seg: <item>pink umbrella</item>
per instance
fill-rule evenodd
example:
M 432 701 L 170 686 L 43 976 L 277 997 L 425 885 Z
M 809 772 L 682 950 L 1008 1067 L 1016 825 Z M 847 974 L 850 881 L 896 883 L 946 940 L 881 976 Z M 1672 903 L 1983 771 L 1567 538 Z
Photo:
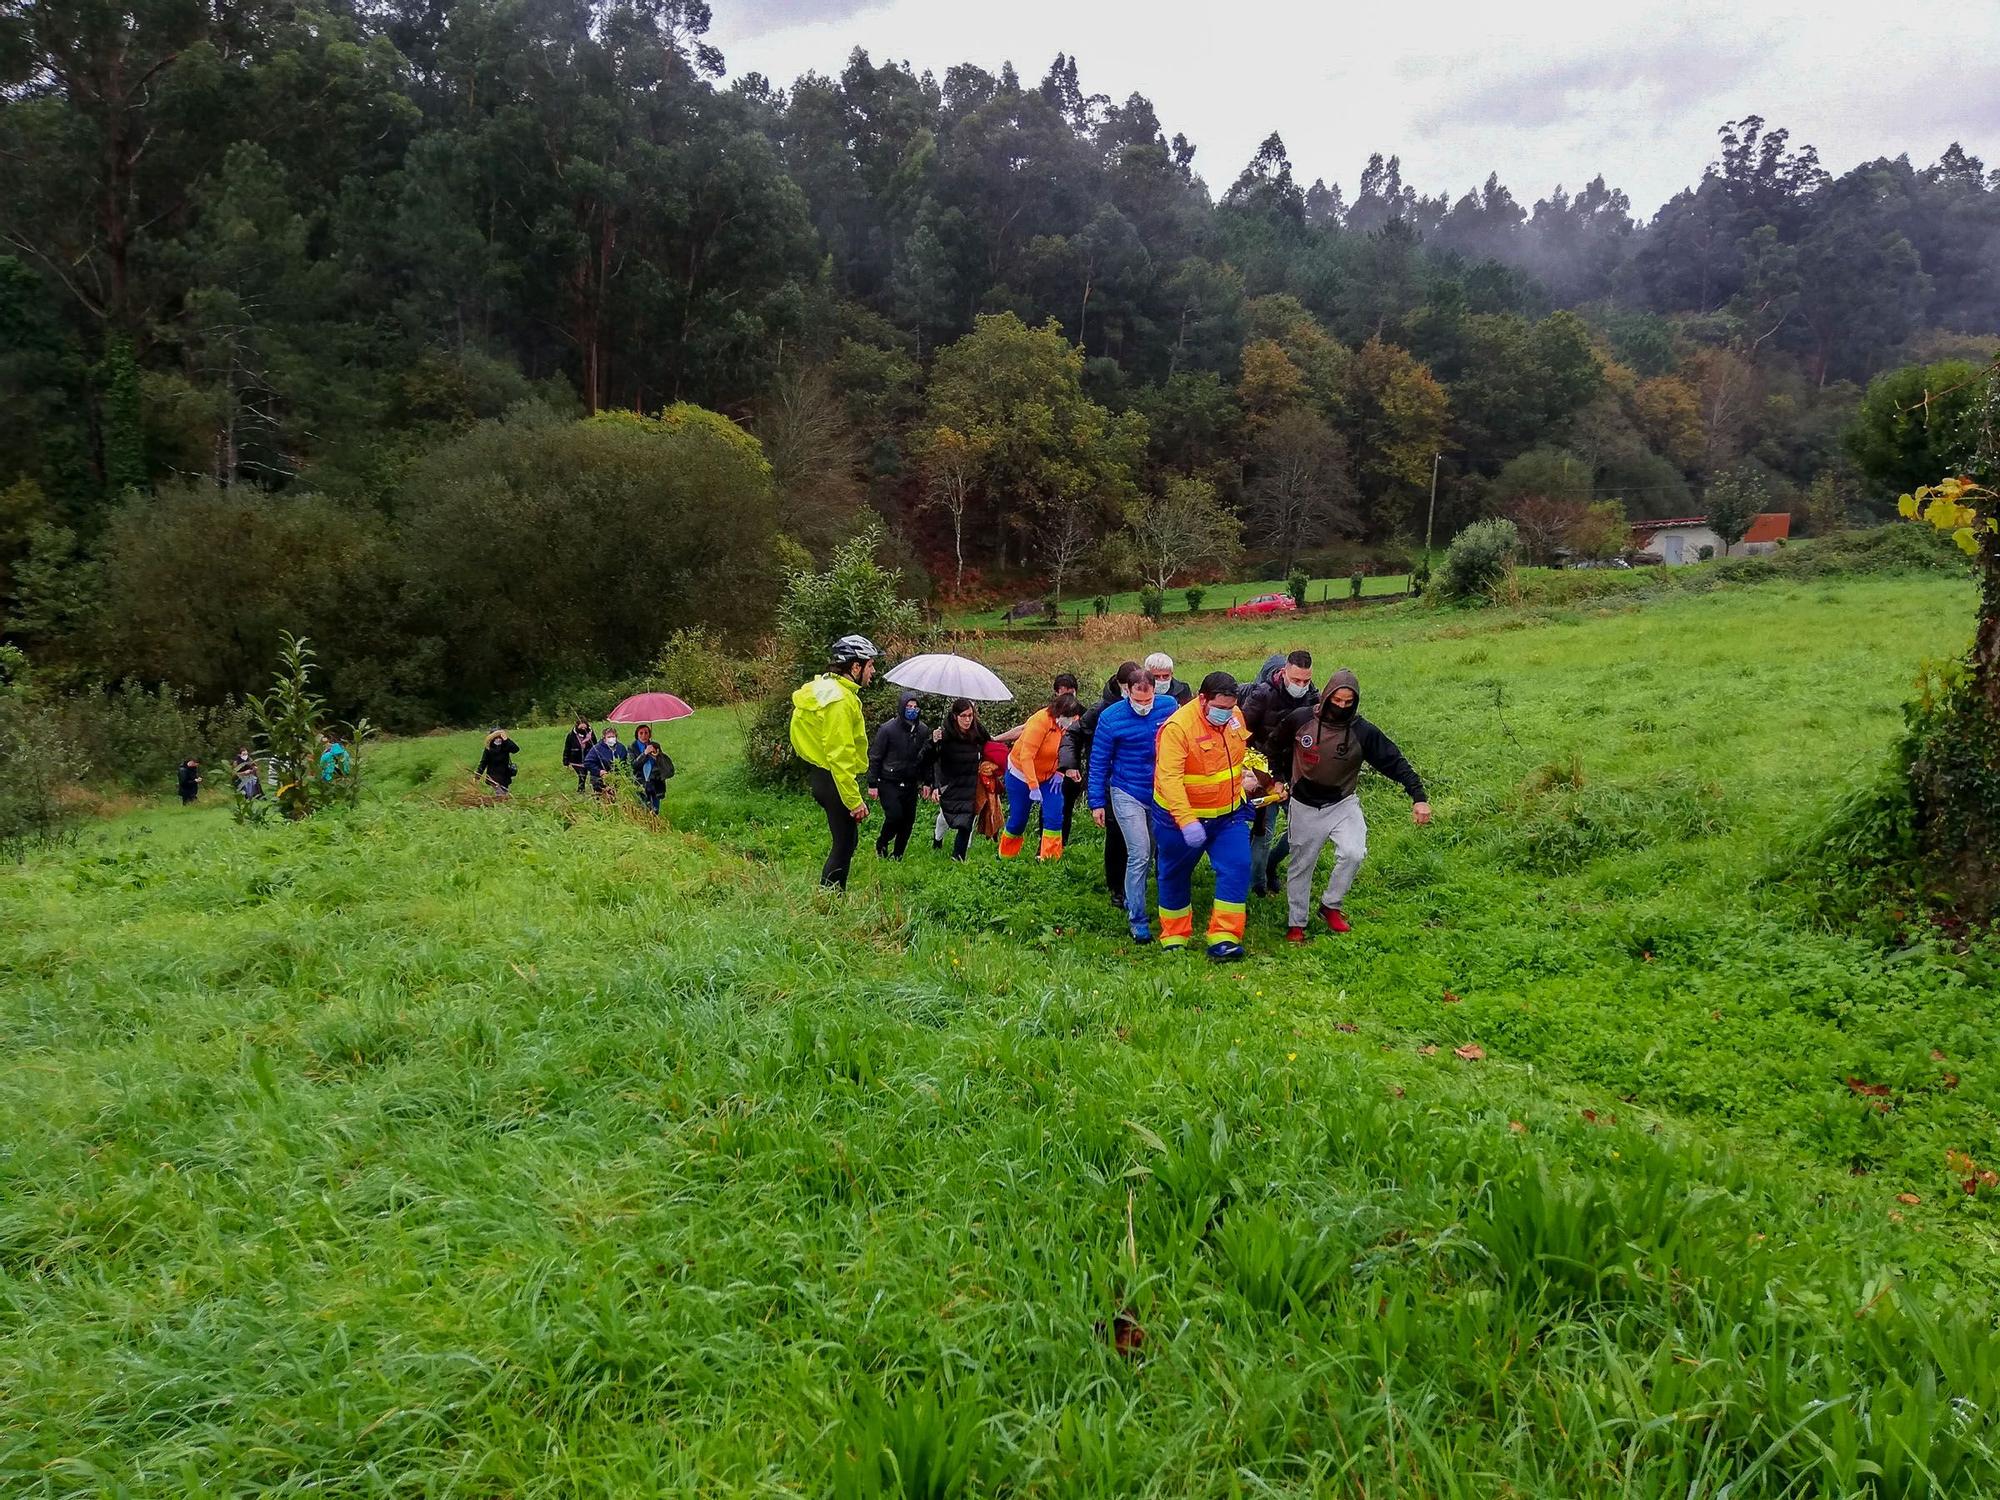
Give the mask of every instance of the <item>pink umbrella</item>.
M 640 693 L 626 699 L 616 706 L 607 717 L 607 722 L 618 724 L 644 724 L 665 722 L 692 716 L 695 710 L 683 700 L 672 693 Z

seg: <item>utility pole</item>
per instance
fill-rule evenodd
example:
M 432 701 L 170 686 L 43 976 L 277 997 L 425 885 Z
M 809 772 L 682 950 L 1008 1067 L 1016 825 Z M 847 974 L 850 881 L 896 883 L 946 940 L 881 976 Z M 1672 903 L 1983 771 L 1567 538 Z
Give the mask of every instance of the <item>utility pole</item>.
M 1431 481 L 1429 508 L 1427 516 L 1425 551 L 1425 561 L 1427 569 L 1430 563 L 1438 477 L 1442 454 L 1438 453 L 1434 457 L 1433 469 Z

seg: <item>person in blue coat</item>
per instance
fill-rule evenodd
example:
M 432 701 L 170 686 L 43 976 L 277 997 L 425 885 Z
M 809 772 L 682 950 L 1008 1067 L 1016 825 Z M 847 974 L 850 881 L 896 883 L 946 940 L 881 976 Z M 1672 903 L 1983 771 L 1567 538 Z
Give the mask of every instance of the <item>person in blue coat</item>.
M 1170 709 L 1161 713 L 1153 678 L 1135 661 L 1121 665 L 1116 678 L 1121 698 L 1098 713 L 1088 760 L 1087 798 L 1097 827 L 1106 827 L 1107 812 L 1123 835 L 1126 850 L 1125 909 L 1133 939 L 1150 943 L 1146 882 L 1153 855 L 1151 812 L 1154 794 L 1156 740 Z
M 627 748 L 619 742 L 615 728 L 608 726 L 602 738 L 585 756 L 583 766 L 589 777 L 592 790 L 609 801 L 615 796 L 615 789 L 606 779 L 615 776 L 628 760 Z

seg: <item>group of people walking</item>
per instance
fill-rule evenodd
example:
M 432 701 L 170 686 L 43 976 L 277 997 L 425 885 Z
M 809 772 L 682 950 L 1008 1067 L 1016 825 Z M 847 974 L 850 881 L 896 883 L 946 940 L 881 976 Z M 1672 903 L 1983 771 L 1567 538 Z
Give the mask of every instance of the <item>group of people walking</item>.
M 942 726 L 927 729 L 915 694 L 903 694 L 895 715 L 868 735 L 859 692 L 873 681 L 879 651 L 867 638 L 850 634 L 829 647 L 829 668 L 793 693 L 790 737 L 828 822 L 831 846 L 820 880 L 843 888 L 873 801 L 883 809 L 877 854 L 900 859 L 925 800 L 940 805 L 934 845 L 953 832 L 953 858 L 963 859 L 982 815 L 995 821 L 1001 859 L 1022 855 L 1030 822 L 1038 824 L 1040 859 L 1061 859 L 1079 793 L 1105 836 L 1105 880 L 1137 943 L 1180 949 L 1193 943 L 1192 876 L 1205 857 L 1216 880 L 1204 941 L 1212 961 L 1243 958 L 1247 906 L 1252 893 L 1277 893 L 1283 867 L 1290 942 L 1304 943 L 1315 921 L 1313 890 L 1322 853 L 1331 844 L 1333 864 L 1317 903 L 1317 924 L 1336 934 L 1351 930 L 1343 905 L 1366 854 L 1367 827 L 1356 789 L 1363 768 L 1373 768 L 1405 789 L 1420 827 L 1432 819 L 1424 784 L 1393 741 L 1360 713 L 1360 684 L 1352 671 L 1336 671 L 1318 688 L 1309 651 L 1272 656 L 1247 688 L 1228 672 L 1210 672 L 1192 689 L 1163 652 L 1122 664 L 1087 709 L 1070 674 L 1055 678 L 1048 703 L 1015 729 L 991 737 L 968 699 L 954 701 Z M 1157 934 L 1147 902 L 1148 875 L 1157 888 Z
M 616 725 L 608 724 L 600 738 L 587 718 L 579 717 L 564 740 L 561 764 L 576 775 L 578 793 L 588 792 L 607 802 L 616 802 L 620 782 L 629 780 L 640 804 L 650 813 L 658 817 L 664 799 L 666 782 L 676 774 L 672 757 L 655 741 L 651 724 L 637 725 L 631 747 L 620 743 Z M 488 741 L 487 755 L 494 755 L 494 738 L 503 732 L 496 727 Z M 519 747 L 507 739 L 503 748 L 506 756 L 518 752 Z M 513 771 L 510 759 L 505 770 L 510 783 Z M 503 783 L 499 795 L 507 795 Z M 482 760 L 481 775 L 487 774 Z

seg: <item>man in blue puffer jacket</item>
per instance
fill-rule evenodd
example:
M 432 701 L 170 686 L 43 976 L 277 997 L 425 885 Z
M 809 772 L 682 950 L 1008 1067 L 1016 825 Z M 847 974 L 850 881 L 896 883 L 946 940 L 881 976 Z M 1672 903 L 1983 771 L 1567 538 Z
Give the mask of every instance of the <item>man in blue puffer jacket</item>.
M 1157 713 L 1154 680 L 1137 663 L 1127 661 L 1116 674 L 1121 698 L 1103 709 L 1097 718 L 1088 761 L 1087 797 L 1094 822 L 1101 828 L 1106 825 L 1107 809 L 1125 838 L 1125 907 L 1133 938 L 1142 944 L 1153 940 L 1148 918 L 1146 880 L 1153 853 L 1151 822 L 1157 737 L 1168 713 Z

